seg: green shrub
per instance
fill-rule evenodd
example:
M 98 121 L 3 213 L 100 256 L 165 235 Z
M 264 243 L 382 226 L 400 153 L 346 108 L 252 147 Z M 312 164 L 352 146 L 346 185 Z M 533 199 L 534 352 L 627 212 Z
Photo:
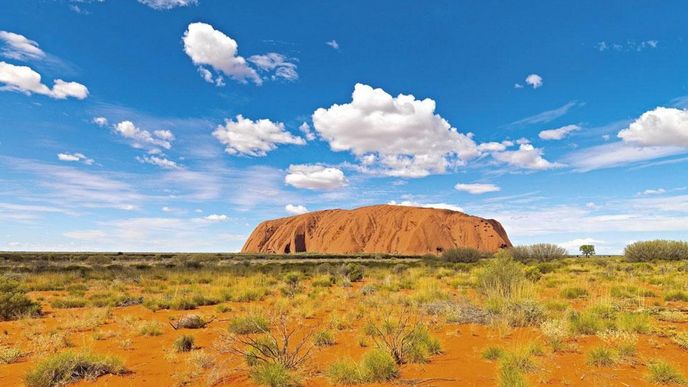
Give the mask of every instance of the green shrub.
M 185 335 L 178 337 L 175 341 L 173 345 L 175 352 L 187 352 L 191 351 L 194 347 L 194 340 L 193 336 Z
M 255 315 L 246 315 L 244 316 L 238 316 L 234 318 L 230 321 L 229 328 L 230 332 L 243 335 L 245 334 L 262 333 L 269 331 L 269 323 L 267 319 L 261 316 Z
M 59 386 L 84 379 L 93 379 L 106 374 L 120 375 L 126 371 L 121 361 L 116 358 L 93 354 L 68 351 L 52 355 L 41 362 L 25 376 L 25 382 L 28 387 L 48 387 Z
M 142 324 L 139 328 L 139 334 L 145 336 L 158 336 L 162 335 L 162 330 L 161 326 L 158 322 L 154 321 L 149 321 L 151 322 L 146 322 Z
M 527 387 L 528 384 L 520 370 L 510 365 L 506 365 L 502 364 L 500 368 L 499 373 L 499 387 Z
M 62 309 L 81 308 L 86 306 L 87 302 L 85 299 L 79 298 L 63 298 L 52 301 L 50 305 L 55 308 Z
M 680 332 L 675 335 L 671 340 L 675 343 L 681 348 L 685 350 L 688 350 L 688 332 Z
M 525 279 L 524 273 L 520 264 L 512 259 L 507 253 L 503 250 L 494 257 L 478 275 L 477 283 L 479 291 L 486 295 L 496 294 L 500 296 L 509 298 L 521 288 Z
M 379 349 L 374 349 L 365 354 L 361 363 L 361 371 L 363 378 L 366 382 L 382 382 L 392 380 L 398 376 L 398 367 L 393 357 L 388 353 Z
M 441 347 L 439 341 L 435 338 L 431 336 L 427 328 L 423 325 L 419 325 L 414 330 L 409 337 L 403 350 L 403 359 L 408 362 L 413 363 L 428 363 L 430 356 L 441 353 Z
M 298 380 L 286 367 L 279 363 L 261 363 L 251 368 L 250 375 L 255 383 L 262 386 L 277 387 L 290 387 L 297 386 L 300 384 Z
M 335 278 L 330 274 L 325 274 L 315 277 L 311 282 L 311 286 L 316 287 L 331 287 L 335 282 Z
M 13 363 L 17 361 L 24 355 L 22 351 L 17 347 L 12 347 L 0 346 L 0 364 L 9 364 Z
M 487 347 L 482 353 L 481 356 L 483 359 L 490 360 L 492 361 L 497 360 L 503 356 L 505 352 L 501 347 L 493 346 L 489 346 L 491 347 Z
M 679 290 L 674 290 L 666 293 L 664 297 L 665 301 L 677 301 L 688 302 L 688 292 L 683 291 Z
M 339 274 L 346 278 L 351 282 L 357 282 L 362 280 L 364 276 L 363 271 L 363 267 L 359 264 L 351 263 L 347 263 L 339 267 Z
M 321 330 L 314 335 L 314 342 L 316 346 L 331 346 L 335 344 L 335 339 L 333 334 L 328 330 Z
M 449 249 L 443 252 L 441 256 L 444 261 L 458 263 L 456 262 L 466 263 L 471 263 L 479 261 L 484 255 L 481 251 L 473 248 L 467 247 L 458 247 Z
M 26 292 L 21 288 L 19 283 L 4 276 L 0 276 L 0 321 L 15 319 L 23 315 L 36 315 L 40 313 L 40 306 L 26 296 Z
M 625 247 L 624 255 L 627 260 L 634 262 L 642 262 L 654 260 L 684 260 L 688 259 L 688 242 L 682 241 L 658 240 L 641 241 L 630 244 Z
M 340 360 L 332 364 L 327 371 L 327 375 L 334 384 L 349 385 L 359 384 L 364 382 L 363 376 L 361 373 L 361 367 L 351 359 L 346 359 L 344 360 Z
M 616 362 L 615 354 L 611 349 L 603 347 L 598 347 L 591 350 L 588 354 L 588 364 L 590 364 L 599 367 L 606 367 L 614 365 Z
M 664 361 L 653 361 L 648 364 L 648 374 L 647 379 L 651 382 L 659 384 L 678 384 L 682 385 L 687 383 L 686 378 L 670 364 Z
M 510 249 L 511 254 L 516 261 L 525 262 L 530 260 L 534 260 L 540 262 L 544 262 L 562 258 L 567 254 L 566 249 L 554 244 L 541 243 L 527 246 L 515 246 Z
M 503 313 L 506 317 L 510 326 L 515 327 L 539 326 L 545 319 L 546 315 L 544 307 L 535 300 L 527 299 L 523 299 L 508 303 Z
M 643 313 L 624 312 L 619 314 L 617 318 L 616 325 L 619 330 L 624 332 L 645 334 L 651 331 L 651 323 L 650 318 L 647 314 Z
M 583 288 L 579 287 L 568 287 L 561 290 L 561 296 L 567 299 L 587 298 L 589 294 L 587 290 Z
M 605 328 L 604 321 L 597 314 L 586 311 L 581 313 L 575 312 L 571 313 L 570 318 L 570 326 L 572 333 L 583 335 L 593 335 L 601 331 Z

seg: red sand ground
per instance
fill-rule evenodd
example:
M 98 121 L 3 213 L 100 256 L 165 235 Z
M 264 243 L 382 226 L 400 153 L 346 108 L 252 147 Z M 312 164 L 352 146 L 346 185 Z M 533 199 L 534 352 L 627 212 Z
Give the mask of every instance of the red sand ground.
M 131 373 L 124 376 L 105 376 L 93 381 L 83 381 L 75 385 L 120 386 L 172 386 L 181 379 L 177 376 L 186 369 L 188 354 L 177 354 L 172 359 L 166 358 L 175 339 L 182 334 L 190 334 L 194 336 L 199 347 L 214 356 L 223 374 L 229 375 L 215 385 L 228 386 L 252 386 L 243 360 L 234 355 L 218 354 L 212 346 L 222 330 L 226 330 L 228 319 L 236 312 L 246 308 L 247 304 L 227 303 L 234 311 L 220 314 L 206 329 L 182 329 L 175 331 L 168 323 L 171 317 L 178 317 L 189 313 L 184 311 L 151 311 L 141 306 L 114 308 L 112 318 L 97 331 L 114 331 L 118 336 L 101 341 L 92 339 L 93 331 L 71 333 L 70 339 L 76 349 L 90 349 L 97 353 L 115 355 L 121 358 Z M 481 359 L 481 352 L 491 344 L 506 348 L 535 341 L 542 342 L 539 331 L 532 328 L 518 328 L 501 338 L 496 329 L 481 325 L 442 324 L 431 328 L 432 333 L 441 341 L 443 354 L 435 356 L 429 364 L 411 364 L 402 366 L 400 380 L 433 379 L 421 385 L 444 386 L 489 386 L 498 383 L 497 363 Z M 572 350 L 561 353 L 552 353 L 543 345 L 546 354 L 535 359 L 540 369 L 526 376 L 532 385 L 638 386 L 651 384 L 645 380 L 646 368 L 642 362 L 656 358 L 670 361 L 684 374 L 688 369 L 688 353 L 667 339 L 646 335 L 639 335 L 637 360 L 632 363 L 622 363 L 605 369 L 586 365 L 586 353 L 603 342 L 595 336 L 579 338 L 568 343 Z M 359 321 L 350 329 L 335 333 L 337 344 L 331 347 L 315 348 L 305 382 L 306 386 L 330 385 L 323 373 L 333 362 L 347 355 L 358 361 L 366 349 L 358 346 L 361 325 Z M 24 374 L 38 361 L 37 356 L 29 355 L 18 363 L 0 366 L 0 386 L 21 386 Z M 83 316 L 86 309 L 52 310 L 46 305 L 47 315 L 38 319 L 28 320 L 42 325 L 46 331 L 56 329 L 67 321 Z M 125 317 L 160 321 L 164 334 L 156 337 L 140 336 L 136 329 L 126 328 L 117 321 Z M 27 342 L 22 336 L 26 321 L 0 322 L 0 332 L 5 343 L 21 346 Z M 303 321 L 306 326 L 324 326 L 329 316 L 325 314 Z M 205 316 L 218 315 L 214 307 L 202 307 L 192 312 Z M 126 337 L 133 341 L 130 349 L 122 349 L 120 342 Z M 33 292 L 32 297 L 55 295 L 59 292 Z M 663 324 L 686 330 L 687 323 Z M 340 305 L 338 312 L 348 312 L 347 305 Z M 190 385 L 204 385 L 197 378 Z M 356 284 L 352 291 L 360 288 L 361 284 Z

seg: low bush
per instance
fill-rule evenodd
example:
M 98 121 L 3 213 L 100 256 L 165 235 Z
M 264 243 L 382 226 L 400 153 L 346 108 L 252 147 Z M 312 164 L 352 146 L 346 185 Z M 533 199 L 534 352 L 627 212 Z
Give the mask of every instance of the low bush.
M 208 320 L 198 315 L 194 314 L 190 314 L 182 317 L 176 321 L 170 323 L 174 329 L 179 329 L 183 328 L 188 329 L 199 329 L 204 328 L 213 320 Z
M 343 385 L 350 385 L 359 384 L 364 382 L 361 372 L 361 367 L 357 363 L 350 359 L 346 359 L 335 362 L 331 365 L 327 371 L 327 375 L 334 384 Z
M 244 316 L 238 316 L 234 318 L 230 321 L 229 328 L 230 332 L 243 335 L 247 334 L 262 333 L 266 332 L 269 328 L 269 324 L 268 320 L 264 317 L 257 315 L 246 315 Z
M 4 276 L 0 276 L 0 321 L 15 319 L 24 315 L 36 315 L 40 313 L 40 306 L 26 296 L 26 291 L 21 288 L 19 283 Z
M 459 263 L 471 263 L 479 261 L 484 255 L 481 251 L 473 248 L 467 247 L 458 247 L 456 248 L 452 248 L 447 250 L 442 253 L 441 258 L 448 262 Z
M 82 298 L 76 298 L 72 297 L 70 298 L 63 298 L 52 301 L 50 304 L 53 308 L 62 309 L 81 308 L 87 306 L 87 301 Z
M 378 349 L 374 349 L 365 354 L 361 363 L 363 379 L 367 382 L 382 382 L 392 380 L 398 376 L 398 367 L 393 357 L 388 353 Z
M 587 298 L 589 294 L 587 290 L 583 288 L 579 287 L 568 287 L 561 290 L 561 296 L 567 299 L 572 299 Z
M 314 342 L 316 346 L 331 346 L 335 344 L 335 339 L 333 334 L 328 330 L 321 330 L 314 335 Z
M 495 346 L 492 346 L 488 347 L 482 352 L 481 357 L 484 359 L 493 361 L 496 360 L 500 359 L 505 353 L 505 351 L 500 347 Z
M 688 292 L 680 290 L 675 290 L 667 292 L 664 296 L 665 301 L 677 301 L 688 302 Z
M 432 355 L 436 355 L 441 353 L 441 347 L 439 342 L 436 338 L 431 336 L 425 325 L 418 325 L 405 344 L 404 353 L 404 360 L 411 363 L 427 363 Z
M 0 364 L 10 364 L 15 362 L 19 360 L 24 354 L 20 349 L 16 347 L 12 347 L 0 346 Z
M 611 349 L 604 347 L 598 347 L 593 349 L 589 352 L 587 357 L 588 364 L 593 365 L 599 367 L 608 367 L 614 365 L 616 362 L 616 358 L 615 354 Z
M 339 274 L 346 278 L 351 282 L 357 282 L 362 280 L 364 276 L 363 271 L 363 267 L 359 264 L 351 263 L 347 263 L 339 267 Z
M 567 253 L 566 249 L 554 244 L 541 243 L 527 246 L 516 246 L 511 248 L 510 251 L 513 258 L 519 261 L 524 262 L 532 260 L 540 262 L 546 262 L 565 257 Z
M 664 361 L 653 361 L 648 364 L 648 373 L 647 377 L 650 382 L 658 384 L 674 384 L 683 385 L 687 383 L 686 378 L 672 365 Z
M 25 376 L 25 382 L 27 387 L 50 387 L 59 386 L 84 379 L 93 379 L 106 374 L 122 375 L 126 371 L 121 361 L 117 358 L 87 353 L 80 353 L 69 351 L 65 351 L 51 356 L 42 361 Z
M 251 368 L 250 375 L 255 383 L 262 386 L 277 387 L 291 387 L 300 385 L 298 378 L 284 366 L 279 363 L 262 363 Z
M 642 262 L 656 260 L 684 260 L 688 259 L 688 242 L 682 241 L 660 240 L 654 240 L 650 241 L 640 241 L 627 245 L 624 250 L 624 255 L 626 259 L 632 262 Z
M 510 255 L 503 250 L 494 257 L 478 275 L 477 284 L 478 290 L 485 295 L 490 295 L 494 294 L 508 298 L 515 294 L 523 285 L 525 280 L 525 276 L 521 265 L 512 259 Z
M 363 358 L 359 364 L 350 359 L 346 359 L 335 362 L 328 368 L 327 375 L 334 384 L 350 385 L 366 383 L 379 383 L 392 380 L 398 376 L 398 367 L 393 357 L 388 353 L 380 349 L 374 349 L 364 354 Z
M 140 325 L 139 330 L 139 334 L 145 336 L 158 336 L 162 335 L 162 331 L 161 324 L 155 321 L 144 322 L 144 323 Z
M 190 352 L 194 347 L 194 338 L 188 335 L 179 336 L 175 341 L 173 345 L 175 352 Z

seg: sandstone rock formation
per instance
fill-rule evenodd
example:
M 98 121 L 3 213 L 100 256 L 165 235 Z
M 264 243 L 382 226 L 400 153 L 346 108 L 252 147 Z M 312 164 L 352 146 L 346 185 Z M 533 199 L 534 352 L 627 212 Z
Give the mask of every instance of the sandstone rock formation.
M 493 252 L 503 247 L 510 247 L 511 243 L 500 223 L 495 220 L 481 218 L 450 210 L 390 205 L 377 205 L 350 210 L 337 209 L 320 211 L 289 217 L 265 221 L 258 225 L 243 246 L 242 252 L 286 254 L 290 253 L 311 252 L 337 254 L 370 253 L 384 253 L 414 255 L 431 253 L 436 254 L 453 247 L 471 247 L 487 252 Z

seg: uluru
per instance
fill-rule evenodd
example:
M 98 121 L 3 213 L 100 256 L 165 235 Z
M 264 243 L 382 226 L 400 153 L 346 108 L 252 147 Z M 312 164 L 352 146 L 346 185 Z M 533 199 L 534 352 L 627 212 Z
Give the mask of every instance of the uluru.
M 294 216 L 264 221 L 256 227 L 243 246 L 242 252 L 251 253 L 285 254 L 302 253 L 352 254 L 359 253 L 383 253 L 405 255 L 438 254 L 448 249 L 458 247 L 470 247 L 486 252 L 493 252 L 512 245 L 502 225 L 494 219 L 486 219 L 456 211 L 445 209 L 391 205 L 375 205 L 350 210 L 336 209 L 317 211 Z

